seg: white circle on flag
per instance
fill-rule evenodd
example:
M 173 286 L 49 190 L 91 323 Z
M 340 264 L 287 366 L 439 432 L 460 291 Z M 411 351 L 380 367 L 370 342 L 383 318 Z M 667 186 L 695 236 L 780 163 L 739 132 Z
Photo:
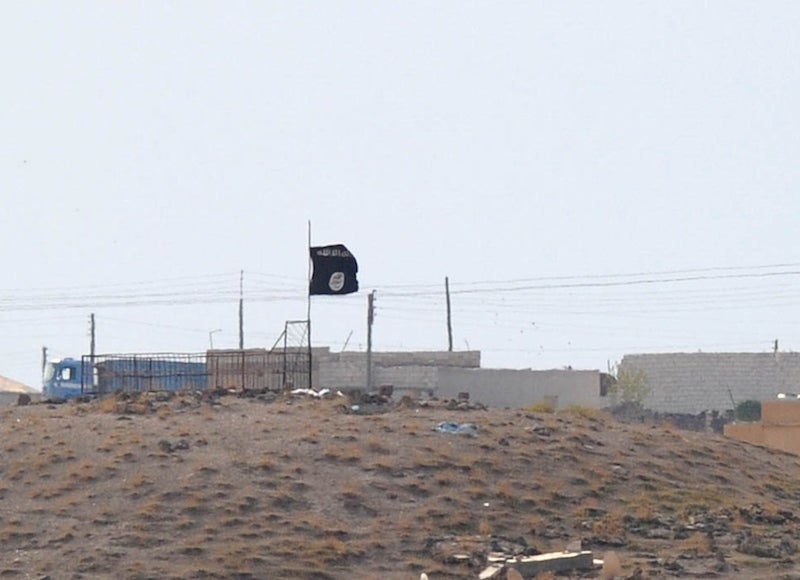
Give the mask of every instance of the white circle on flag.
M 345 277 L 344 273 L 340 272 L 334 272 L 331 276 L 329 280 L 329 285 L 330 289 L 334 292 L 338 292 L 342 290 L 344 286 L 345 282 Z

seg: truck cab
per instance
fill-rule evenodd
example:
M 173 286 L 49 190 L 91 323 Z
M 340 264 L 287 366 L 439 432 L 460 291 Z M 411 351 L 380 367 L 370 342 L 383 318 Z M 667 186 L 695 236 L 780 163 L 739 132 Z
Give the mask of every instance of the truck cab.
M 81 396 L 83 392 L 82 364 L 80 360 L 69 358 L 48 361 L 45 367 L 43 375 L 42 395 L 44 399 L 66 399 Z

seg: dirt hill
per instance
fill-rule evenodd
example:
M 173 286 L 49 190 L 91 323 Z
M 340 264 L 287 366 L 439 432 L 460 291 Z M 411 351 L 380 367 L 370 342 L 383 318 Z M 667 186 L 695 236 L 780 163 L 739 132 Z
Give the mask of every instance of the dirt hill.
M 424 570 L 430 579 L 477 578 L 491 550 L 530 554 L 562 550 L 577 539 L 598 557 L 613 549 L 622 561 L 622 578 L 800 578 L 797 507 L 800 496 L 800 464 L 797 457 L 731 441 L 714 434 L 682 431 L 668 425 L 623 425 L 604 413 L 580 409 L 555 413 L 492 409 L 457 410 L 443 402 L 392 404 L 354 412 L 349 401 L 340 397 L 324 400 L 283 395 L 248 397 L 186 394 L 6 408 L 0 415 L 0 576 L 11 578 L 201 578 L 418 579 Z M 454 434 L 434 430 L 442 422 L 475 424 L 478 433 Z M 599 568 L 565 577 L 600 578 Z

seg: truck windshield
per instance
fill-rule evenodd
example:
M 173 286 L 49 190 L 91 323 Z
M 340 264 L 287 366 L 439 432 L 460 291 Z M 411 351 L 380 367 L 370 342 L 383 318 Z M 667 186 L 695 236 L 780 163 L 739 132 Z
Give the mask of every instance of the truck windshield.
M 46 382 L 52 380 L 55 374 L 55 367 L 53 363 L 47 363 L 44 370 L 43 379 Z

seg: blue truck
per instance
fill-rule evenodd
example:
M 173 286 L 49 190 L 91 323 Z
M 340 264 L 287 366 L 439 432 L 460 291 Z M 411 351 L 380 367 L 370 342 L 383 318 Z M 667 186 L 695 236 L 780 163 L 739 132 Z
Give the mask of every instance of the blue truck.
M 49 361 L 44 366 L 42 395 L 44 399 L 56 400 L 126 391 L 130 392 L 155 391 L 202 390 L 208 387 L 208 373 L 204 355 L 184 355 L 179 357 L 167 355 L 138 355 L 120 355 L 84 356 L 80 359 L 67 358 Z

